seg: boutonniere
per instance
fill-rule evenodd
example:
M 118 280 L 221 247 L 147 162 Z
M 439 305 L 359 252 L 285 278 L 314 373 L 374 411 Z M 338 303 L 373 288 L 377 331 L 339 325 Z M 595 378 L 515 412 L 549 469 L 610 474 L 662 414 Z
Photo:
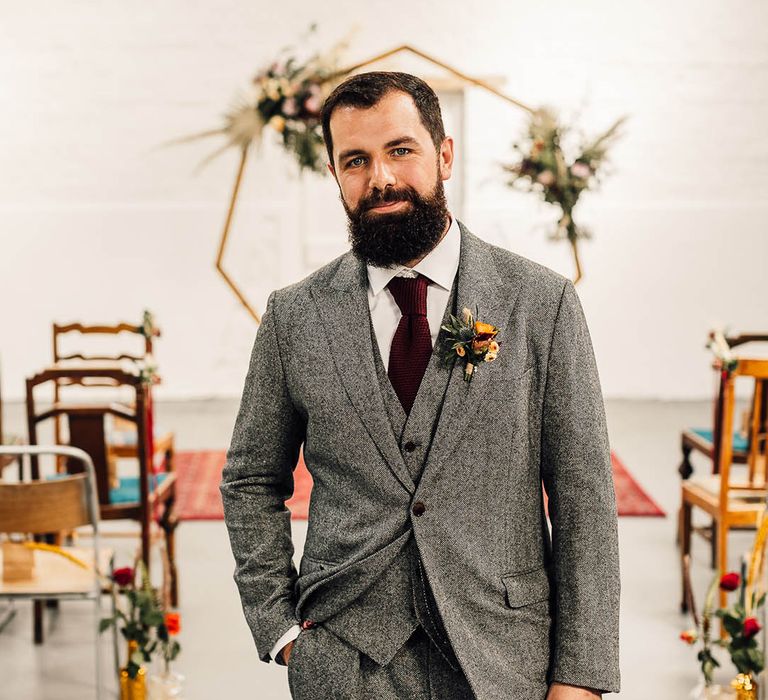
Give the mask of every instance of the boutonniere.
M 454 360 L 458 357 L 464 359 L 465 365 L 464 380 L 468 382 L 472 380 L 475 366 L 481 362 L 491 362 L 496 359 L 501 343 L 494 339 L 500 330 L 491 324 L 475 320 L 470 310 L 465 307 L 462 311 L 462 318 L 460 319 L 450 314 L 450 325 L 442 325 L 441 329 L 446 332 L 443 338 L 444 357 L 446 361 Z

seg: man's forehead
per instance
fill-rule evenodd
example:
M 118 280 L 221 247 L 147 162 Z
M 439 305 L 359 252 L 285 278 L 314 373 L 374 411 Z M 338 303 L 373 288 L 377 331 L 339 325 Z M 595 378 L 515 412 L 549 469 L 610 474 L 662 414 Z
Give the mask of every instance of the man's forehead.
M 336 154 L 344 152 L 392 147 L 397 142 L 401 142 L 406 146 L 408 141 L 413 145 L 417 145 L 431 138 L 420 120 L 418 112 L 410 96 L 402 93 L 404 100 L 390 100 L 389 104 L 382 104 L 386 97 L 376 105 L 370 108 L 347 106 L 336 108 L 331 117 L 331 130 Z
M 421 136 L 417 129 L 421 124 L 419 113 L 410 95 L 403 93 L 394 93 L 383 97 L 379 102 L 371 107 L 362 107 L 351 105 L 342 105 L 336 108 L 331 115 L 330 126 L 335 138 L 344 136 L 353 137 L 356 132 L 367 129 L 380 133 L 383 142 L 393 137 L 393 132 L 407 130 L 415 137 Z

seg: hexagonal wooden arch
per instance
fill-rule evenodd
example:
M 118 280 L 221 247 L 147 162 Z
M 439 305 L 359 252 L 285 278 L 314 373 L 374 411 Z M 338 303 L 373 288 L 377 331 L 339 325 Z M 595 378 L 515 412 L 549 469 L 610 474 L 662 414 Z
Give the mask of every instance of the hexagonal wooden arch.
M 409 45 L 404 44 L 340 71 L 332 75 L 329 80 L 343 77 L 366 66 L 386 59 L 402 52 L 407 52 L 435 65 L 455 76 L 465 82 L 487 90 L 502 99 L 530 113 L 535 112 L 532 108 L 520 102 L 505 94 L 486 81 L 472 77 L 425 53 Z M 244 292 L 236 283 L 224 268 L 223 261 L 234 212 L 250 147 L 250 143 L 241 148 L 241 156 L 219 245 L 215 265 L 217 270 L 243 306 L 256 322 L 260 324 L 261 318 L 246 297 Z

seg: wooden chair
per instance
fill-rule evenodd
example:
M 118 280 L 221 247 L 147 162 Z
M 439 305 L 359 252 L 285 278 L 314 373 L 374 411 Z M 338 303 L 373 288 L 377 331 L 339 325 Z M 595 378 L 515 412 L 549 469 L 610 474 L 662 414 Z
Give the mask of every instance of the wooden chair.
M 698 452 L 711 461 L 711 474 L 718 474 L 720 470 L 719 460 L 720 450 L 719 440 L 722 433 L 720 429 L 722 422 L 725 380 L 722 372 L 717 369 L 717 386 L 713 403 L 713 416 L 711 426 L 684 429 L 681 434 L 681 448 L 683 457 L 678 469 L 681 479 L 688 479 L 694 471 L 690 458 L 693 452 Z M 736 464 L 746 464 L 749 450 L 748 433 L 745 426 L 740 428 L 734 419 L 734 427 L 731 438 L 732 444 L 732 462 Z M 730 350 L 749 343 L 759 343 L 768 342 L 768 333 L 749 333 L 730 336 L 720 336 Z M 710 525 L 694 528 L 695 532 L 711 543 L 711 567 L 716 568 L 716 523 L 714 520 Z M 715 331 L 709 333 L 710 342 L 714 341 Z M 680 534 L 679 529 L 677 535 L 679 542 Z
M 69 364 L 116 362 L 134 362 L 144 365 L 153 365 L 153 340 L 161 336 L 161 330 L 155 325 L 152 313 L 145 309 L 141 325 L 123 322 L 113 325 L 86 325 L 78 322 L 66 324 L 54 323 L 52 332 L 54 364 L 62 366 Z M 116 418 L 115 427 L 109 434 L 109 460 L 112 465 L 117 459 L 136 457 L 137 444 L 133 427 Z M 63 346 L 70 345 L 73 337 L 84 344 L 87 339 L 106 341 L 113 347 L 113 341 L 126 339 L 134 342 L 132 352 L 88 353 L 84 351 L 66 353 Z M 174 434 L 153 425 L 153 460 L 172 461 L 174 452 Z M 53 382 L 53 403 L 61 402 L 62 388 L 73 385 L 67 376 Z M 61 421 L 57 418 L 54 423 L 55 441 L 61 443 Z M 95 377 L 89 379 L 85 385 L 95 387 L 111 386 Z M 155 381 L 160 382 L 158 374 Z
M 34 600 L 38 609 L 40 601 L 49 599 L 88 600 L 94 603 L 95 622 L 94 626 L 97 698 L 105 697 L 101 675 L 102 666 L 99 627 L 101 617 L 102 582 L 99 574 L 108 572 L 109 552 L 100 547 L 99 532 L 99 517 L 94 466 L 89 456 L 81 450 L 62 446 L 0 446 L 0 455 L 21 459 L 22 455 L 56 454 L 65 456 L 81 465 L 82 473 L 57 480 L 36 480 L 13 483 L 0 483 L 0 533 L 30 536 L 89 525 L 94 533 L 90 551 L 82 548 L 61 548 L 70 556 L 75 557 L 84 567 L 54 552 L 34 551 L 34 573 L 32 577 L 21 576 L 15 580 L 8 580 L 8 570 L 0 580 L 0 600 Z M 2 560 L 15 552 L 20 552 L 31 558 L 27 548 L 9 541 L 4 543 L 0 557 L 0 570 L 11 567 L 11 562 Z M 117 641 L 113 635 L 113 646 Z
M 681 447 L 683 458 L 678 470 L 683 479 L 688 479 L 694 470 L 690 460 L 691 452 L 699 452 L 712 461 L 713 465 L 712 473 L 719 473 L 719 465 L 717 459 L 721 449 L 717 441 L 721 433 L 720 427 L 722 423 L 724 392 L 725 381 L 722 372 L 718 372 L 719 378 L 718 385 L 713 406 L 713 419 L 711 427 L 688 428 L 681 432 Z M 732 444 L 732 458 L 734 463 L 741 464 L 746 464 L 749 447 L 747 440 L 738 430 L 734 430 L 731 436 Z M 730 349 L 752 342 L 768 342 L 768 333 L 751 333 L 732 336 L 725 336 L 725 341 Z
M 18 445 L 22 444 L 21 436 L 8 434 L 4 429 L 3 420 L 2 384 L 2 375 L 0 372 L 0 446 L 5 445 Z M 21 470 L 21 460 L 14 454 L 0 454 L 0 478 L 4 469 L 18 459 L 19 463 L 19 467 Z
M 82 449 L 90 455 L 94 463 L 101 520 L 132 520 L 140 523 L 141 555 L 149 571 L 153 523 L 157 522 L 163 531 L 170 569 L 170 597 L 172 606 L 178 605 L 178 583 L 175 559 L 176 497 L 176 477 L 173 461 L 166 461 L 164 470 L 158 470 L 152 458 L 151 403 L 150 378 L 136 365 L 121 366 L 114 364 L 97 367 L 91 363 L 80 368 L 49 367 L 27 380 L 27 416 L 30 444 L 37 444 L 37 426 L 45 420 L 60 417 L 67 422 L 69 444 Z M 38 411 L 35 404 L 35 388 L 43 384 L 65 378 L 70 385 L 97 379 L 106 385 L 130 387 L 134 398 L 130 407 L 118 403 L 98 404 L 73 404 L 55 403 L 47 409 Z M 134 426 L 137 446 L 131 456 L 139 463 L 136 476 L 118 478 L 117 486 L 110 482 L 109 461 L 112 448 L 107 439 L 107 417 L 117 417 Z M 69 459 L 66 464 L 67 474 L 76 473 L 77 466 Z M 32 459 L 33 476 L 37 478 L 39 466 Z
M 683 481 L 679 526 L 682 558 L 690 554 L 692 509 L 698 507 L 710 515 L 715 523 L 717 564 L 718 572 L 723 573 L 728 568 L 727 540 L 730 529 L 756 527 L 759 517 L 765 508 L 768 491 L 766 487 L 766 444 L 768 433 L 768 415 L 765 396 L 768 389 L 768 360 L 740 358 L 728 365 L 719 359 L 714 362 L 723 379 L 721 420 L 715 432 L 715 443 L 719 450 L 714 454 L 720 473 L 700 476 L 695 475 Z M 724 437 L 733 435 L 735 382 L 738 377 L 752 378 L 754 385 L 752 396 L 745 473 L 741 475 L 734 474 L 733 443 Z M 726 593 L 720 590 L 720 606 L 725 606 Z M 681 610 L 688 611 L 684 589 Z

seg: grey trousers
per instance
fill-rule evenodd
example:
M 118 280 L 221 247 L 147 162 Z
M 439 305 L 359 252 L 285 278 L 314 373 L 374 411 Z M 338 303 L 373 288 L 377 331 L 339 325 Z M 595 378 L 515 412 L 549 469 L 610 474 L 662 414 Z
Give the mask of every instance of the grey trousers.
M 290 691 L 294 700 L 441 700 L 475 700 L 463 671 L 454 671 L 422 628 L 418 626 L 409 639 L 386 666 L 382 667 L 320 625 L 301 632 L 294 644 L 287 668 Z

